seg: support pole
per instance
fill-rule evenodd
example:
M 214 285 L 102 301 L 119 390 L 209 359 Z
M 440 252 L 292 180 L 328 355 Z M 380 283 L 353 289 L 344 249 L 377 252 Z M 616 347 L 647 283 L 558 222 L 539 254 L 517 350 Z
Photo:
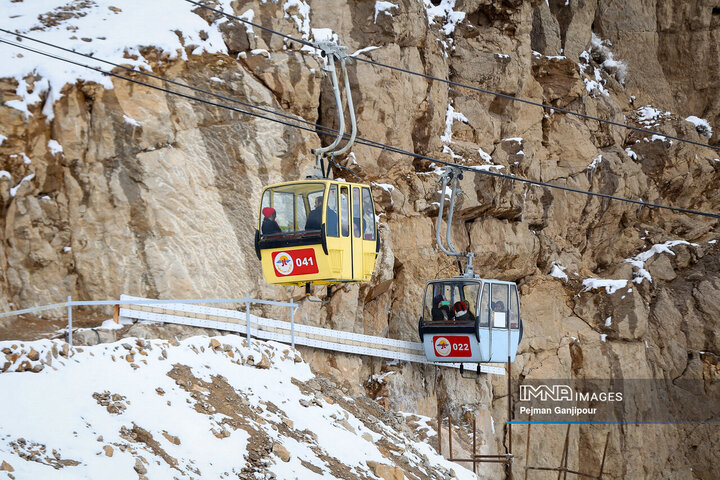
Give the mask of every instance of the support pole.
M 246 301 L 246 333 L 248 348 L 252 347 L 251 346 L 251 338 L 250 315 L 250 298 L 249 294 L 246 294 L 245 303 Z
M 477 473 L 476 448 L 476 417 L 474 413 L 473 414 L 472 418 L 473 420 L 473 473 Z
M 560 468 L 558 470 L 558 480 L 561 480 L 564 472 L 567 473 L 567 463 L 569 447 L 569 443 L 570 423 L 567 427 L 566 435 L 561 462 Z M 566 474 L 565 477 L 566 479 Z
M 437 424 L 438 444 L 438 452 L 442 457 L 442 436 L 441 434 L 442 430 L 441 411 L 440 400 L 438 397 L 437 402 L 437 418 L 438 426 Z
M 530 434 L 531 426 L 532 414 L 530 414 L 528 419 L 527 430 L 526 444 L 525 459 L 525 480 L 527 480 L 528 472 L 529 453 L 530 441 Z
M 511 360 L 508 354 L 507 367 L 507 375 L 508 397 L 508 454 L 510 455 L 508 459 L 508 477 L 512 479 L 512 423 L 510 423 L 512 420 L 512 400 L 511 377 Z
M 295 340 L 294 321 L 295 307 L 293 298 L 290 300 L 291 322 L 291 345 L 294 350 L 295 348 Z
M 67 303 L 68 311 L 68 329 L 67 342 L 70 348 L 72 348 L 73 344 L 72 333 L 72 307 L 71 303 L 72 301 L 71 296 L 68 296 L 68 305 Z
M 449 414 L 448 418 L 449 434 L 448 433 L 449 449 L 449 458 L 452 459 L 453 457 L 452 433 L 452 420 Z
M 607 450 L 610 432 L 608 431 L 606 435 L 606 439 L 603 454 L 601 463 L 600 467 L 600 471 L 598 477 L 601 480 L 603 475 L 604 465 L 606 457 Z

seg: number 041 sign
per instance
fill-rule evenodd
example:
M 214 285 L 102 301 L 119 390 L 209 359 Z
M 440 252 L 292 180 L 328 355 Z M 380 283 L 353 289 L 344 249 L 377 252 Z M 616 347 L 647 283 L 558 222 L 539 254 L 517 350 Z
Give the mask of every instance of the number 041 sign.
M 285 251 L 277 252 L 272 254 L 272 259 L 275 271 L 278 276 L 289 276 L 314 274 L 319 272 L 315 255 L 314 249 L 310 248 L 290 251 Z

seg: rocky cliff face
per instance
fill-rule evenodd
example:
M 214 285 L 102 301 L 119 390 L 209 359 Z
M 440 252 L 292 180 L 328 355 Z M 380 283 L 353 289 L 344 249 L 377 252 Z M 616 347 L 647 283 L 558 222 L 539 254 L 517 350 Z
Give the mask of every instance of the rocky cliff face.
M 0 169 L 0 195 L 3 205 L 0 258 L 3 309 L 53 303 L 69 296 L 86 299 L 116 298 L 122 293 L 161 298 L 224 297 L 245 294 L 283 299 L 300 294 L 299 290 L 265 285 L 251 245 L 262 185 L 304 175 L 314 163 L 309 150 L 325 140 L 317 135 L 113 79 L 111 89 L 83 81 L 63 87 L 61 99 L 45 98 L 30 107 L 30 117 L 4 103 L 17 98 L 17 79 L 0 79 Z M 655 378 L 667 380 L 671 394 L 675 378 L 695 379 L 712 396 L 718 376 L 720 289 L 716 220 L 539 188 L 479 175 L 465 175 L 453 238 L 457 248 L 476 252 L 476 271 L 485 277 L 516 281 L 521 287 L 525 333 L 513 374 L 522 378 Z M 365 54 L 373 60 L 486 89 L 716 145 L 720 105 L 717 100 L 720 3 L 710 0 L 689 4 L 667 0 L 437 1 L 401 0 L 396 7 L 380 11 L 374 2 L 233 2 L 235 15 L 253 9 L 255 22 L 297 37 L 304 23 L 333 30 L 350 51 L 377 46 Z M 361 136 L 423 154 L 570 187 L 710 212 L 719 212 L 717 151 L 600 123 L 358 62 L 349 67 Z M 358 144 L 354 168 L 363 181 L 393 185 L 393 189 L 375 189 L 383 243 L 376 274 L 370 284 L 342 287 L 328 306 L 303 305 L 300 320 L 369 334 L 414 340 L 423 284 L 437 275 L 455 275 L 452 262 L 433 245 L 438 179 L 428 163 Z M 338 118 L 318 59 L 266 32 L 248 33 L 244 27 L 198 11 L 211 24 L 219 23 L 229 54 L 190 55 L 187 60 L 169 59 L 150 47 L 142 52 L 159 75 L 331 126 Z M 718 431 L 706 427 L 583 427 L 572 434 L 571 465 L 596 470 L 606 432 L 611 432 L 606 469 L 613 478 L 718 478 Z M 505 418 L 504 378 L 491 378 L 472 383 L 447 370 L 404 366 L 380 388 L 387 407 L 434 415 L 437 395 L 445 400 L 449 413 L 466 404 L 483 412 L 487 451 L 500 451 L 507 443 L 506 432 L 488 433 L 491 424 Z M 316 368 L 348 380 L 357 390 L 371 374 L 391 367 L 375 361 L 307 351 Z M 532 432 L 530 463 L 559 463 L 565 428 L 549 427 Z M 516 463 L 524 463 L 524 432 L 514 432 Z M 599 288 L 592 278 L 626 280 L 619 290 Z M 706 119 L 715 132 L 685 120 L 689 115 Z M 30 90 L 43 79 L 27 74 Z

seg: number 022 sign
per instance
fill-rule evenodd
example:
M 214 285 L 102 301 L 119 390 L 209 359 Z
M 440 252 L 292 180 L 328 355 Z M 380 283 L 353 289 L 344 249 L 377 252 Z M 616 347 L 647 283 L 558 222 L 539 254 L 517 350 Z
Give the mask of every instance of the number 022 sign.
M 272 254 L 272 259 L 275 271 L 278 276 L 289 276 L 314 274 L 319 272 L 315 255 L 314 249 L 310 248 L 290 251 L 285 251 L 277 252 Z
M 465 336 L 456 337 L 452 336 L 433 336 L 433 342 L 434 350 L 436 355 L 442 357 L 471 357 L 472 355 L 469 338 Z

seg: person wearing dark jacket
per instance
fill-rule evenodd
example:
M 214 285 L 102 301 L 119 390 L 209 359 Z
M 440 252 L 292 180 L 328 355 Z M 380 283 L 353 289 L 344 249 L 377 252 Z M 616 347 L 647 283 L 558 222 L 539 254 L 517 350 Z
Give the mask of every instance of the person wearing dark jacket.
M 453 316 L 449 304 L 449 302 L 444 300 L 442 295 L 436 295 L 433 300 L 433 305 L 431 311 L 432 321 L 443 321 L 452 320 Z
M 469 308 L 467 301 L 457 301 L 453 306 L 453 310 L 455 317 L 455 321 L 474 321 L 475 319 L 472 313 Z
M 262 209 L 262 213 L 265 218 L 263 220 L 261 230 L 263 235 L 268 235 L 280 233 L 282 232 L 281 229 L 276 220 L 277 215 L 275 209 L 271 207 L 266 207 Z
M 306 223 L 305 230 L 320 230 L 322 226 L 322 196 L 318 196 L 315 200 L 315 207 L 309 214 Z

